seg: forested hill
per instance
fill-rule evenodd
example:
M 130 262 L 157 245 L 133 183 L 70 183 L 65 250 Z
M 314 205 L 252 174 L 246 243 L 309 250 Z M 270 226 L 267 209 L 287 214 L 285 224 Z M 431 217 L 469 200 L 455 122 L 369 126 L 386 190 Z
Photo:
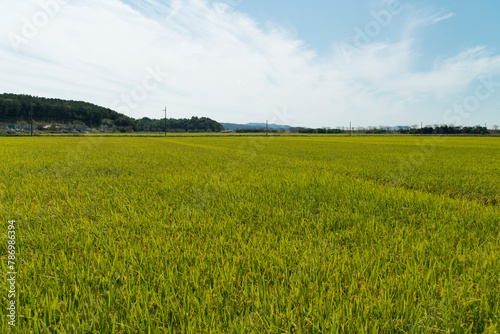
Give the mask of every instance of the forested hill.
M 192 117 L 189 119 L 168 119 L 166 123 L 164 119 L 154 120 L 156 119 L 143 118 L 136 120 L 113 110 L 92 104 L 87 102 L 57 99 L 38 97 L 27 95 L 11 94 L 5 93 L 0 95 L 0 123 L 30 122 L 31 118 L 31 109 L 33 105 L 33 119 L 34 123 L 39 124 L 60 123 L 58 124 L 83 124 L 89 127 L 96 128 L 103 127 L 110 131 L 134 131 L 161 132 L 165 131 L 165 123 L 168 131 L 183 132 L 202 132 L 209 131 L 218 132 L 224 129 L 220 123 L 205 117 Z
M 136 122 L 131 118 L 107 108 L 101 107 L 87 102 L 57 99 L 14 94 L 2 94 L 0 97 L 0 122 L 30 121 L 31 105 L 33 103 L 33 120 L 37 122 L 41 122 L 45 123 L 52 122 L 64 123 L 68 124 L 81 122 L 88 126 L 100 126 L 105 119 L 110 120 L 114 123 L 121 126 L 131 126 Z

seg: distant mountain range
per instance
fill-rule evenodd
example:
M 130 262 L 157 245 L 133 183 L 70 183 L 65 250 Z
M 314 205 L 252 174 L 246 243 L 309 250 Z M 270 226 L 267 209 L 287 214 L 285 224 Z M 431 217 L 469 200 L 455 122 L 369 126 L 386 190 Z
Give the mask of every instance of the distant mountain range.
M 220 123 L 224 128 L 225 130 L 229 130 L 234 131 L 240 129 L 265 129 L 266 127 L 266 123 L 248 123 L 244 124 L 228 123 Z M 290 130 L 291 126 L 287 125 L 269 124 L 268 127 L 271 130 L 277 130 L 279 129 L 287 131 Z

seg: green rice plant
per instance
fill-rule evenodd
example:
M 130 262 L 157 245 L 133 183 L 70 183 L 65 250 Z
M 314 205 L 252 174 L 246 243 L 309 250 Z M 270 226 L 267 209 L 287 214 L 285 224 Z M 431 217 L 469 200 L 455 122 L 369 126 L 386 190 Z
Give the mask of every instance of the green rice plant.
M 0 213 L 5 233 L 1 233 L 2 272 L 7 273 L 7 220 L 17 221 L 17 331 L 21 333 L 384 333 L 425 332 L 495 333 L 498 328 L 500 309 L 499 169 L 500 141 L 492 138 L 336 137 L 231 137 L 90 137 L 0 138 Z M 0 298 L 1 332 L 7 332 L 7 284 L 3 284 Z

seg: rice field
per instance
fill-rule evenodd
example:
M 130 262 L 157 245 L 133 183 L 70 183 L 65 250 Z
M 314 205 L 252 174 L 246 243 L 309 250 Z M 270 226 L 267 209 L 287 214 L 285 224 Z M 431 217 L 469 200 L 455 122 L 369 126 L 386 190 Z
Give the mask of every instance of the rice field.
M 11 332 L 28 333 L 462 333 L 497 333 L 500 329 L 500 138 L 416 137 L 337 137 L 333 136 L 231 137 L 36 137 L 0 138 L 0 196 L 2 279 L 0 297 L 1 333 L 13 328 L 8 323 L 8 221 L 16 220 L 16 326 Z

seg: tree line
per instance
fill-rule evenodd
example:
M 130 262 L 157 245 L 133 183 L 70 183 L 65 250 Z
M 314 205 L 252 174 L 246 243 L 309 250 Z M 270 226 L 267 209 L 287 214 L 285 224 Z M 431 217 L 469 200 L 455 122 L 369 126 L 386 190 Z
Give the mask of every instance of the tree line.
M 151 132 L 164 132 L 165 128 L 169 132 L 219 132 L 224 129 L 221 124 L 207 117 L 198 117 L 194 116 L 189 119 L 185 118 L 181 119 L 152 119 L 145 117 L 137 120 L 137 125 L 138 131 Z
M 427 126 L 422 128 L 400 129 L 399 132 L 405 134 L 488 134 L 489 132 L 487 128 L 479 125 L 473 126 L 465 126 L 443 125 L 436 125 L 434 126 Z
M 321 128 L 292 128 L 290 132 L 295 132 L 307 134 L 345 134 L 351 132 L 355 133 L 374 134 L 387 134 L 391 133 L 410 134 L 424 134 L 428 135 L 435 134 L 447 134 L 451 135 L 456 134 L 488 134 L 490 133 L 486 127 L 478 126 L 465 126 L 443 125 L 437 125 L 433 126 L 427 126 L 422 128 L 412 127 L 402 127 L 398 128 L 382 127 L 377 128 L 373 127 L 367 128 L 358 128 L 350 130 L 345 128 L 341 129 Z

